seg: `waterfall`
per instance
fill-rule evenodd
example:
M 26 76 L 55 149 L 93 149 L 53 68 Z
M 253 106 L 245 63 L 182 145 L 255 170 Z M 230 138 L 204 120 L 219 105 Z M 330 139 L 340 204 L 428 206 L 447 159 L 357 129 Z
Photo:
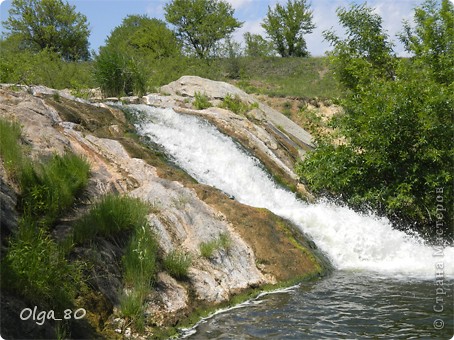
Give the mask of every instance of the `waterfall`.
M 436 263 L 444 263 L 444 277 L 454 277 L 454 247 L 444 248 L 442 255 L 434 256 L 434 249 L 417 236 L 394 229 L 386 218 L 379 218 L 371 214 L 360 214 L 348 208 L 325 201 L 314 204 L 309 204 L 297 199 L 294 194 L 278 186 L 265 171 L 258 160 L 252 157 L 231 139 L 218 131 L 215 127 L 203 120 L 196 117 L 179 114 L 171 109 L 163 109 L 142 105 L 129 105 L 135 110 L 139 111 L 142 119 L 136 126 L 139 134 L 147 136 L 154 142 L 162 146 L 177 164 L 200 182 L 217 188 L 233 196 L 241 203 L 256 207 L 266 208 L 276 214 L 292 221 L 304 231 L 330 259 L 335 267 L 341 270 L 362 271 L 393 277 L 413 277 L 421 279 L 435 279 Z

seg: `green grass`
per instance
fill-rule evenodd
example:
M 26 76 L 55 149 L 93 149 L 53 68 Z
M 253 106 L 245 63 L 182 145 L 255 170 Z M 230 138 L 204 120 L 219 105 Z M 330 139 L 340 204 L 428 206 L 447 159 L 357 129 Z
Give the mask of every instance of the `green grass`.
M 149 208 L 148 204 L 139 199 L 126 196 L 121 196 L 110 194 L 103 197 L 99 202 L 95 203 L 89 213 L 83 216 L 80 220 L 75 223 L 74 230 L 74 241 L 81 243 L 99 236 L 114 237 L 123 231 L 132 230 L 137 230 L 147 224 L 147 215 Z
M 246 57 L 242 59 L 242 69 L 245 70 L 243 76 L 237 85 L 247 92 L 250 93 L 262 94 L 273 97 L 321 98 L 319 99 L 334 98 L 342 97 L 342 92 L 334 78 L 328 62 L 327 58 L 323 57 L 297 58 L 281 58 L 277 57 L 259 58 L 248 58 Z
M 190 255 L 181 251 L 177 251 L 175 250 L 166 255 L 163 260 L 163 265 L 165 270 L 174 278 L 182 280 L 187 278 L 189 268 L 192 262 L 192 259 Z
M 71 263 L 65 258 L 65 254 L 44 229 L 38 227 L 31 217 L 21 218 L 17 233 L 10 242 L 8 251 L 2 263 L 2 286 L 24 298 L 28 303 L 37 305 L 42 309 L 56 309 L 60 311 L 73 306 L 73 300 L 76 295 L 80 281 L 80 270 L 76 263 Z
M 267 57 L 241 57 L 233 59 L 235 67 L 241 71 L 231 80 L 232 59 L 228 58 L 205 61 L 199 59 L 182 56 L 170 58 L 154 59 L 145 56 L 140 60 L 136 60 L 141 70 L 134 68 L 126 72 L 128 76 L 132 74 L 139 80 L 130 86 L 127 91 L 144 92 L 154 92 L 161 86 L 169 83 L 185 75 L 193 75 L 215 80 L 232 82 L 247 92 L 276 97 L 286 97 L 334 99 L 343 95 L 334 78 L 326 57 L 293 58 Z M 14 45 L 4 41 L 0 41 L 0 82 L 7 83 L 30 84 L 40 84 L 57 89 L 70 88 L 76 96 L 86 97 L 87 93 L 82 89 L 104 86 L 106 77 L 112 78 L 113 82 L 108 86 L 113 87 L 124 86 L 115 80 L 126 80 L 115 76 L 118 72 L 118 63 L 111 63 L 107 60 L 107 72 L 96 80 L 93 62 L 65 62 L 58 58 L 52 52 L 43 51 L 38 54 L 20 50 Z
M 127 285 L 131 286 L 148 288 L 152 285 L 156 273 L 158 244 L 154 235 L 147 224 L 137 229 L 131 239 L 122 260 L 124 271 L 124 280 Z
M 213 240 L 206 242 L 202 242 L 199 247 L 202 256 L 208 259 L 210 259 L 216 251 L 223 250 L 227 251 L 230 249 L 232 241 L 228 233 L 223 233 L 218 236 L 220 237 Z
M 122 317 L 126 319 L 126 323 L 125 328 L 130 326 L 130 325 L 134 326 L 137 331 L 144 332 L 145 323 L 144 306 L 143 304 L 145 297 L 143 293 L 137 290 L 133 290 L 127 294 L 124 292 L 120 298 L 120 310 Z
M 75 198 L 82 190 L 87 185 L 88 181 L 90 168 L 88 162 L 83 158 L 70 152 L 62 156 L 54 155 L 49 161 L 42 163 L 28 163 L 23 167 L 20 180 L 21 194 L 21 203 L 22 209 L 25 213 L 43 220 L 44 224 L 50 225 L 63 213 L 73 205 Z
M 9 176 L 16 180 L 18 175 L 22 169 L 23 161 L 23 155 L 21 145 L 20 146 L 21 129 L 20 125 L 16 122 L 11 122 L 1 118 L 0 121 L 0 155 L 8 175 Z

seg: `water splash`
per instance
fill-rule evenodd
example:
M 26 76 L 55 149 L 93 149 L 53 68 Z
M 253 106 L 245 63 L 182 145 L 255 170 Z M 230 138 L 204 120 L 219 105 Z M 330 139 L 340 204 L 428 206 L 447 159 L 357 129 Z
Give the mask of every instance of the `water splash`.
M 348 208 L 322 201 L 316 204 L 307 204 L 297 199 L 294 194 L 278 186 L 263 169 L 258 160 L 248 154 L 230 138 L 222 134 L 214 127 L 205 121 L 195 117 L 179 114 L 170 109 L 155 108 L 144 105 L 131 105 L 130 107 L 141 112 L 141 116 L 147 117 L 136 126 L 140 134 L 147 136 L 156 143 L 162 145 L 168 154 L 172 156 L 179 165 L 200 182 L 213 186 L 235 197 L 239 202 L 252 206 L 266 208 L 278 215 L 291 220 L 310 236 L 321 250 L 325 252 L 338 269 L 373 272 L 388 276 L 401 277 L 414 277 L 424 279 L 433 279 L 435 275 L 435 263 L 444 262 L 444 277 L 454 277 L 454 265 L 451 261 L 454 257 L 454 247 L 444 248 L 443 256 L 434 256 L 434 250 L 420 238 L 392 228 L 391 223 L 385 218 L 379 218 L 371 214 L 360 214 Z

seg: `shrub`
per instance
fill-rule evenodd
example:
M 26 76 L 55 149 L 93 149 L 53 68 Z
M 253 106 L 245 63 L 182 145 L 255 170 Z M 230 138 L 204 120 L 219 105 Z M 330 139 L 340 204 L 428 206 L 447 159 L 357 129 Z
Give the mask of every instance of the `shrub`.
M 172 251 L 164 258 L 163 263 L 165 270 L 173 277 L 177 279 L 185 279 L 187 276 L 189 268 L 192 262 L 192 258 L 189 254 L 179 251 Z
M 194 103 L 194 107 L 195 105 L 196 109 L 200 110 L 208 108 L 212 106 L 207 95 L 205 93 L 195 92 L 194 99 L 195 97 Z
M 123 52 L 105 47 L 96 58 L 94 66 L 94 76 L 97 83 L 101 88 L 102 92 L 107 96 L 118 96 L 134 94 L 140 96 L 146 92 L 146 83 L 145 72 L 141 63 L 131 56 Z
M 232 96 L 231 94 L 227 94 L 223 100 L 223 101 L 220 107 L 223 108 L 227 109 L 237 114 L 243 114 L 249 111 L 253 108 L 257 106 L 255 105 L 250 105 L 244 102 L 240 99 L 238 95 Z
M 88 214 L 84 215 L 75 225 L 74 230 L 74 238 L 76 242 L 83 242 L 98 236 L 117 236 L 121 231 L 132 230 L 137 230 L 147 224 L 147 215 L 149 208 L 148 204 L 139 199 L 126 196 L 121 196 L 109 194 L 105 196 L 97 203 L 93 207 Z

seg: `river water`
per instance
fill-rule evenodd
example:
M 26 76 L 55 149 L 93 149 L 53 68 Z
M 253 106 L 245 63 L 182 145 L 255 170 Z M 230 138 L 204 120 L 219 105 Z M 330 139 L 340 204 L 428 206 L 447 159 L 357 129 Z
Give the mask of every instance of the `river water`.
M 252 157 L 230 138 L 202 119 L 176 113 L 170 109 L 155 108 L 143 105 L 131 105 L 129 109 L 136 110 L 141 120 L 136 126 L 138 132 L 160 145 L 177 164 L 200 182 L 213 186 L 233 196 L 240 202 L 252 206 L 265 208 L 292 221 L 302 229 L 329 258 L 336 269 L 333 274 L 316 283 L 302 284 L 289 292 L 266 295 L 242 308 L 217 315 L 199 324 L 197 328 L 189 332 L 194 339 L 265 339 L 380 338 L 407 338 L 450 339 L 453 334 L 453 317 L 454 247 L 437 249 L 427 245 L 420 237 L 394 229 L 387 219 L 368 214 L 361 214 L 327 201 L 310 204 L 298 200 L 293 194 L 275 184 L 258 160 Z

